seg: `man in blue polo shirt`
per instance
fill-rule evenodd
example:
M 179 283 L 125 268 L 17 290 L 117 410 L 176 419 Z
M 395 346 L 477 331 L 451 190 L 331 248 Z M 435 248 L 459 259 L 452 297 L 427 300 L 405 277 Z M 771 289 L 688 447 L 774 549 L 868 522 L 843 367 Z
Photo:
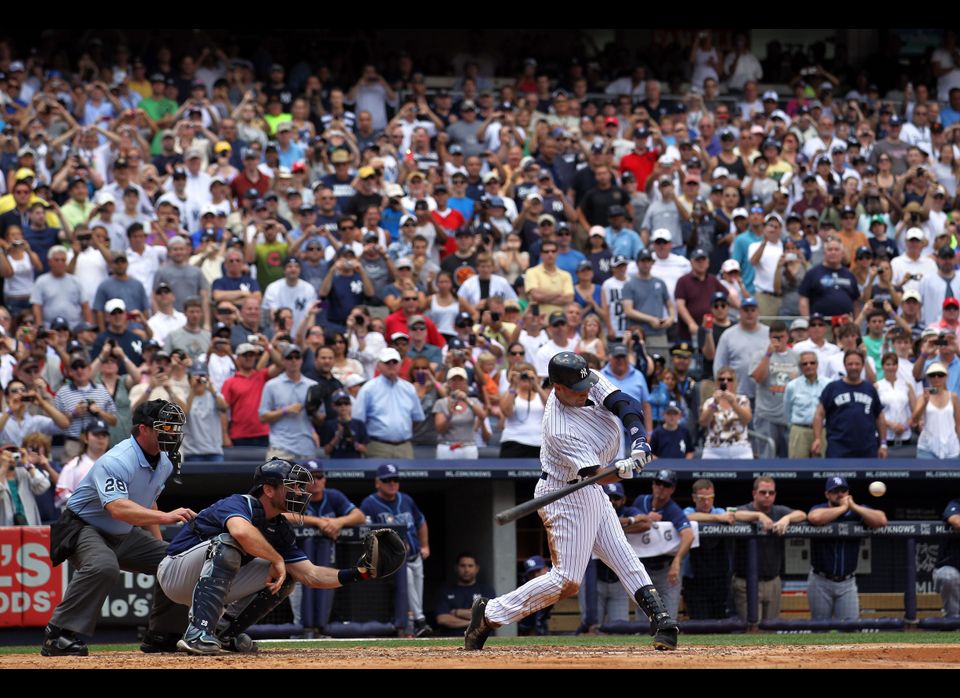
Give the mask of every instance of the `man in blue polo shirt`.
M 800 316 L 807 316 L 813 313 L 819 313 L 827 317 L 854 313 L 854 303 L 860 295 L 857 279 L 850 270 L 842 265 L 843 245 L 838 238 L 828 238 L 824 245 L 824 260 L 822 264 L 813 267 L 807 271 L 799 288 L 800 299 L 799 304 Z
M 661 469 L 655 475 L 652 494 L 637 496 L 632 505 L 641 512 L 635 517 L 640 524 L 651 524 L 655 522 L 666 521 L 672 523 L 680 538 L 679 548 L 675 554 L 667 554 L 641 559 L 654 585 L 661 595 L 668 612 L 674 617 L 678 611 L 681 593 L 681 565 L 693 542 L 693 533 L 688 519 L 679 505 L 671 499 L 676 488 L 677 476 L 675 470 Z M 649 525 L 641 530 L 650 529 Z
M 808 577 L 808 599 L 812 620 L 857 620 L 859 616 L 859 606 L 855 572 L 859 558 L 860 538 L 847 537 L 843 538 L 812 538 L 810 543 L 811 551 L 811 570 Z M 822 526 L 837 521 L 859 523 L 874 529 L 886 526 L 887 518 L 884 512 L 856 504 L 850 494 L 847 480 L 839 475 L 827 479 L 825 487 L 826 502 L 813 506 L 808 513 L 808 522 L 815 526 Z
M 367 458 L 414 458 L 411 440 L 414 426 L 426 418 L 416 392 L 411 383 L 399 377 L 401 358 L 396 349 L 389 347 L 380 351 L 378 367 L 380 374 L 363 385 L 356 397 L 352 417 L 365 423 L 370 441 L 367 447 Z
M 372 524 L 399 524 L 407 526 L 404 538 L 407 548 L 407 588 L 409 605 L 414 617 L 415 637 L 426 637 L 432 634 L 432 628 L 427 624 L 422 605 L 423 593 L 423 561 L 430 556 L 427 521 L 412 498 L 399 492 L 400 486 L 400 472 L 396 465 L 388 463 L 378 466 L 375 482 L 376 492 L 366 497 L 361 504 L 361 509 Z
M 270 425 L 269 446 L 266 457 L 305 461 L 313 459 L 319 446 L 318 436 L 314 430 L 305 406 L 308 389 L 317 382 L 302 375 L 302 351 L 297 345 L 289 344 L 284 347 L 282 354 L 284 373 L 270 380 L 265 384 L 259 408 L 260 421 Z
M 653 431 L 652 412 L 649 402 L 650 397 L 646 380 L 642 373 L 630 364 L 628 348 L 623 344 L 619 343 L 611 347 L 609 360 L 600 373 L 609 380 L 622 391 L 639 401 L 643 405 L 644 425 L 647 434 Z

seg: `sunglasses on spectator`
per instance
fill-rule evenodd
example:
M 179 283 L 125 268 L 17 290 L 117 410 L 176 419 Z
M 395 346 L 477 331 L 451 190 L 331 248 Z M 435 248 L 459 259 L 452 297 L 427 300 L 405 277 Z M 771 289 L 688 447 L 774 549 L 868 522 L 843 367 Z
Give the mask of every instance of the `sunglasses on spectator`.
M 384 363 L 390 365 L 399 364 L 399 361 L 395 359 L 391 359 L 391 360 L 382 363 Z
M 815 366 L 817 365 L 817 361 L 805 361 L 800 363 L 801 366 Z
M 397 477 L 389 477 L 387 478 L 382 478 L 379 480 L 383 483 L 399 483 L 399 478 Z
M 525 356 L 525 351 L 511 351 L 510 354 L 512 356 Z
M 294 352 L 283 358 L 290 360 L 298 360 L 302 358 L 302 356 L 300 353 Z

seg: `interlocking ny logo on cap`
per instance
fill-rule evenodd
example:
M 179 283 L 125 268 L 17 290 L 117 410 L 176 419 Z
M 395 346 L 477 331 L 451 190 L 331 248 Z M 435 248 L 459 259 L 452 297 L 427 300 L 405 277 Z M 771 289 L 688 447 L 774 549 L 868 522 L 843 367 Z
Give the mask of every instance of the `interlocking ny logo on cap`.
M 580 378 L 583 379 L 587 378 L 588 374 L 588 369 L 583 367 L 580 371 Z

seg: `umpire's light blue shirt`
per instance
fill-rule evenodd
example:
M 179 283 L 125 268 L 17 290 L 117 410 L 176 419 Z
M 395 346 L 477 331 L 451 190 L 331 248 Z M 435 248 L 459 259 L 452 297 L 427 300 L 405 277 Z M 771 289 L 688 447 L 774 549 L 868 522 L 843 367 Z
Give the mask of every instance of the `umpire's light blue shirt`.
M 802 375 L 787 383 L 784 399 L 784 408 L 786 423 L 790 425 L 812 426 L 816 411 L 820 401 L 820 396 L 825 387 L 831 382 L 824 377 L 819 376 L 812 382 Z
M 401 379 L 394 381 L 380 375 L 365 384 L 359 391 L 353 409 L 353 417 L 365 422 L 368 434 L 371 439 L 398 442 L 406 441 L 412 438 L 413 422 L 425 420 L 425 416 L 415 389 L 408 381 Z
M 116 535 L 126 535 L 132 529 L 132 525 L 112 517 L 105 507 L 111 502 L 121 499 L 128 499 L 146 508 L 152 508 L 174 468 L 167 454 L 161 452 L 156 470 L 151 467 L 135 438 L 131 437 L 114 447 L 98 459 L 68 500 L 67 507 L 91 525 L 104 533 Z
M 317 449 L 312 437 L 313 428 L 306 410 L 302 409 L 299 413 L 288 413 L 270 425 L 269 444 L 271 448 L 281 449 L 303 456 L 313 456 Z M 266 412 L 280 409 L 295 403 L 304 405 L 309 388 L 317 382 L 302 375 L 296 383 L 284 373 L 268 381 L 264 386 L 259 411 L 261 418 Z

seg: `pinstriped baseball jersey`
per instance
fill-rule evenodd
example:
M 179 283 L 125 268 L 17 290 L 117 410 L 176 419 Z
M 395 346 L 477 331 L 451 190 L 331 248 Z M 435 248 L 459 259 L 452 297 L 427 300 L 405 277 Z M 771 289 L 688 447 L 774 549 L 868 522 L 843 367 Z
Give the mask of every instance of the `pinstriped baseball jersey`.
M 589 405 L 582 407 L 567 406 L 558 401 L 553 391 L 548 398 L 542 424 L 545 437 L 541 451 L 542 468 L 548 474 L 561 481 L 568 481 L 576 478 L 579 470 L 586 467 L 608 464 L 616 458 L 620 444 L 621 435 L 619 419 L 602 405 L 605 398 L 618 388 L 599 373 L 599 381 L 589 390 Z

